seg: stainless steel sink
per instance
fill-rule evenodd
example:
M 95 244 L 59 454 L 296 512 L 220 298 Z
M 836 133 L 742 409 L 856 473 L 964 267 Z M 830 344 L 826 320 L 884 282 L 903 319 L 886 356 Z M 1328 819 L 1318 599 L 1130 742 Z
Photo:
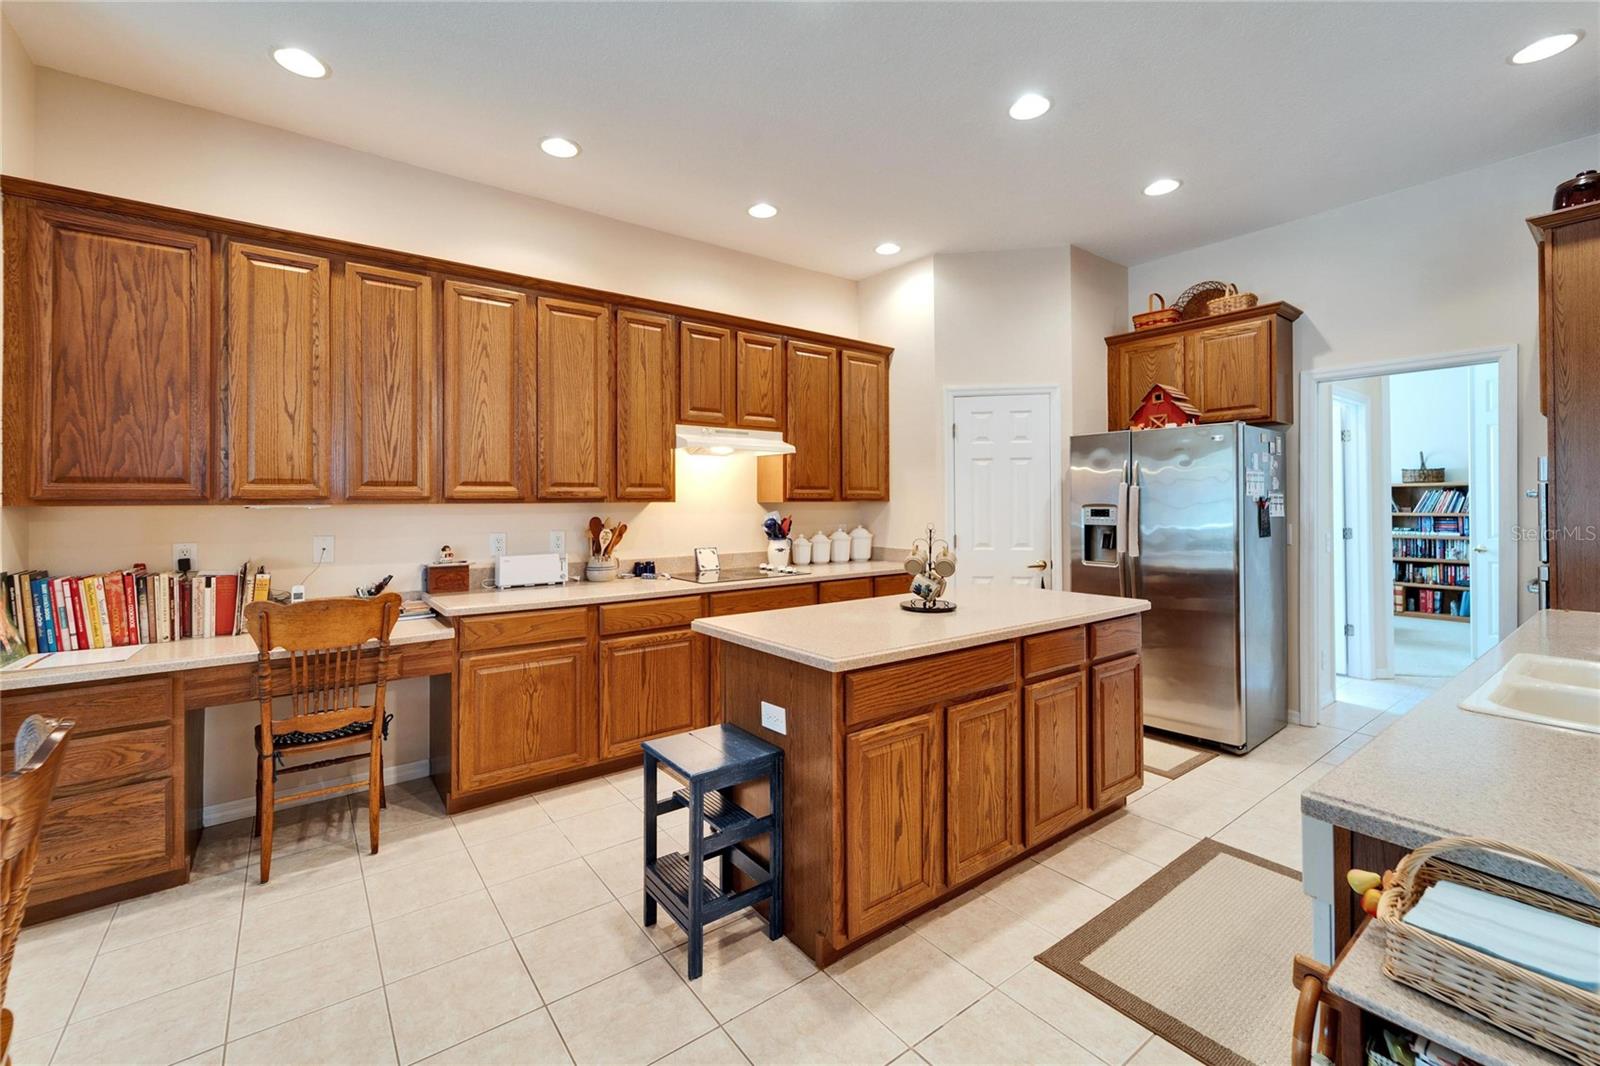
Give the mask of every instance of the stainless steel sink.
M 1521 653 L 1513 656 L 1502 669 L 1460 703 L 1464 710 L 1522 720 L 1546 726 L 1600 733 L 1600 662 Z

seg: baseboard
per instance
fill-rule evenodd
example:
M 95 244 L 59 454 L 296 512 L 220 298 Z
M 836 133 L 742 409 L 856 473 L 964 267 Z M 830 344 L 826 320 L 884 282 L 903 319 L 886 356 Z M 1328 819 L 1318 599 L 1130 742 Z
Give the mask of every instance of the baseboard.
M 246 798 L 205 806 L 202 810 L 202 826 L 212 826 L 254 816 L 254 797 Z M 387 784 L 395 784 L 430 776 L 430 762 L 425 759 L 402 765 L 385 767 L 384 779 Z M 365 780 L 365 774 L 353 773 L 341 779 L 333 779 L 317 782 L 318 788 L 346 783 L 351 784 Z M 317 800 L 307 800 L 300 803 L 281 803 L 279 810 Z

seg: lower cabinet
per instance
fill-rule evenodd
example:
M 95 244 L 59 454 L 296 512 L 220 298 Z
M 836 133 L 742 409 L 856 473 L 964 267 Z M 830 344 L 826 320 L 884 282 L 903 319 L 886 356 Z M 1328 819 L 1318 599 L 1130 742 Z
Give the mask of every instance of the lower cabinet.
M 595 761 L 594 678 L 590 643 L 581 640 L 499 651 L 462 655 L 459 672 L 460 688 L 456 734 L 456 770 L 459 788 L 467 791 L 515 783 L 534 776 L 578 768 Z
M 823 603 L 840 602 L 868 598 L 874 595 L 873 579 L 868 577 L 822 582 L 819 589 L 819 602 Z
M 1019 764 L 1020 719 L 1017 695 L 1011 691 L 950 706 L 946 713 L 947 870 L 949 884 L 955 885 L 982 874 L 1015 855 L 1022 847 L 1021 810 L 1017 769 Z
M 1089 744 L 1087 687 L 1082 669 L 1025 687 L 1023 694 L 1023 719 L 1024 781 L 1023 830 L 1028 847 L 1053 836 L 1087 816 L 1091 809 L 1088 748 Z
M 848 735 L 845 746 L 846 935 L 856 938 L 939 896 L 944 886 L 944 834 L 943 709 L 930 710 Z
M 1142 706 L 1142 677 L 1139 654 L 1132 654 L 1093 665 L 1091 669 L 1093 757 L 1093 806 L 1097 809 L 1137 791 L 1143 781 Z
M 605 638 L 600 641 L 600 758 L 611 758 L 638 753 L 641 740 L 696 728 L 705 720 L 707 658 L 702 640 L 686 627 L 653 633 Z

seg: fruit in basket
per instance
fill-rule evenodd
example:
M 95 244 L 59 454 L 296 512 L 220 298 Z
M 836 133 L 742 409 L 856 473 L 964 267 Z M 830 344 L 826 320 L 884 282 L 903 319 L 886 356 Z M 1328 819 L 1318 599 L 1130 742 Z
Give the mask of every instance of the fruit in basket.
M 1383 891 L 1377 888 L 1369 888 L 1361 897 L 1361 909 L 1370 916 L 1376 916 Z
M 1347 882 L 1352 891 L 1359 895 L 1364 895 L 1368 890 L 1381 886 L 1382 880 L 1379 874 L 1370 871 L 1355 869 L 1351 869 L 1347 874 Z

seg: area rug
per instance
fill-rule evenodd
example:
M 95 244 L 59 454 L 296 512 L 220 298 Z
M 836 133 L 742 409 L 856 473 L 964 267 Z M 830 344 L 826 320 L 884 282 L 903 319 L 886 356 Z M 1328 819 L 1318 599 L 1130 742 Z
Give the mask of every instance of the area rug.
M 1144 769 L 1163 778 L 1176 779 L 1216 757 L 1217 752 L 1187 745 L 1165 737 L 1152 736 L 1146 732 L 1144 739 Z
M 1038 961 L 1200 1060 L 1219 1066 L 1280 1066 L 1289 1056 L 1292 1021 L 1297 995 L 1290 978 L 1293 956 L 1311 951 L 1311 911 L 1297 872 L 1207 838 L 1040 956 Z

